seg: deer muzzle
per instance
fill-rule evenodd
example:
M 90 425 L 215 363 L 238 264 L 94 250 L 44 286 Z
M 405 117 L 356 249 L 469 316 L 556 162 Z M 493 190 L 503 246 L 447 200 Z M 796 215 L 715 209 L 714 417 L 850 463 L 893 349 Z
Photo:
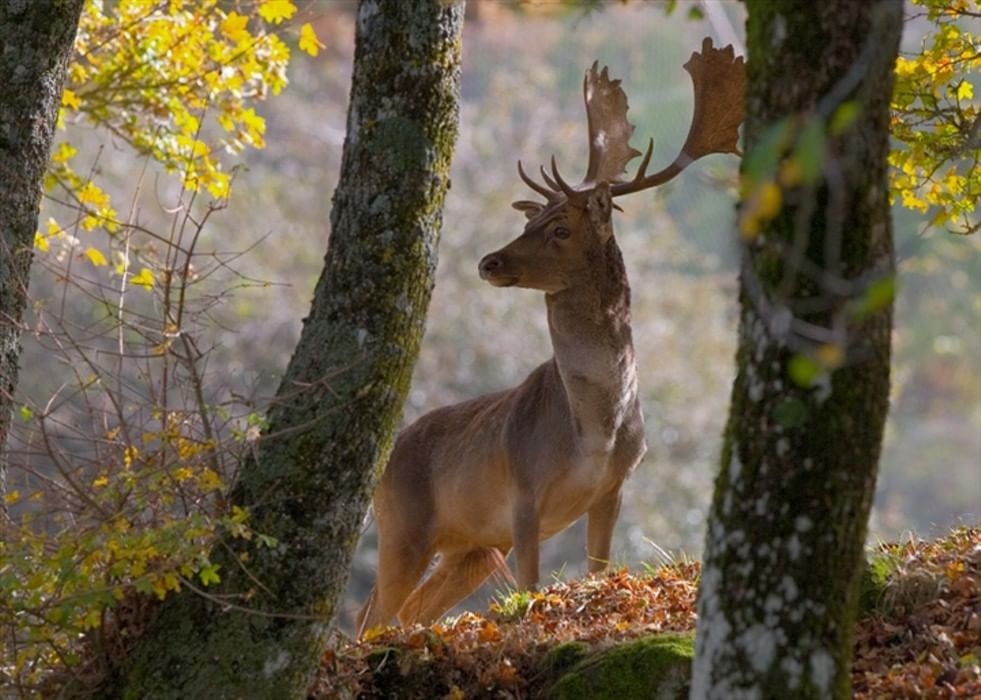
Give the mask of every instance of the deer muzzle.
M 514 286 L 518 281 L 518 276 L 508 272 L 505 263 L 503 256 L 499 253 L 492 253 L 484 257 L 478 264 L 478 271 L 481 278 L 494 286 L 503 287 Z

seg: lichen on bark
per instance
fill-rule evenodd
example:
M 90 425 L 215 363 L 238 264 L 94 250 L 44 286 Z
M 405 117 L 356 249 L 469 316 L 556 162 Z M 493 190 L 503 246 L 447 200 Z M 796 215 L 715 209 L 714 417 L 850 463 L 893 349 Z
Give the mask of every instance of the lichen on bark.
M 175 698 L 200 697 L 286 698 L 304 696 L 314 675 L 329 625 L 347 577 L 351 557 L 376 479 L 385 464 L 418 351 L 433 283 L 442 207 L 457 130 L 463 3 L 432 0 L 410 2 L 363 0 L 358 8 L 354 71 L 341 173 L 333 201 L 330 242 L 310 313 L 268 416 L 269 426 L 257 457 L 244 465 L 230 501 L 251 509 L 250 527 L 279 541 L 273 548 L 236 540 L 214 550 L 224 578 L 216 595 L 253 610 L 225 609 L 189 592 L 165 600 L 162 613 L 116 680 L 102 690 L 108 697 Z
M 61 98 L 66 66 L 76 34 L 84 0 L 6 0 L 0 4 L 0 511 L 0 526 L 5 516 L 6 450 L 12 405 L 18 374 L 20 326 L 27 299 L 27 290 L 41 195 L 41 184 L 47 165 Z
M 848 668 L 864 541 L 888 401 L 891 310 L 886 307 L 848 328 L 848 356 L 854 359 L 811 387 L 798 386 L 787 369 L 796 352 L 787 341 L 786 325 L 759 304 L 759 298 L 798 300 L 799 317 L 816 326 L 829 327 L 850 297 L 828 298 L 813 278 L 813 270 L 827 270 L 849 281 L 892 270 L 892 245 L 886 177 L 889 99 L 903 11 L 899 0 L 858 3 L 842 0 L 806 4 L 788 0 L 748 1 L 748 79 L 746 139 L 747 163 L 764 143 L 770 127 L 785 118 L 796 124 L 813 117 L 836 90 L 860 107 L 855 121 L 840 134 L 826 134 L 826 156 L 838 170 L 823 169 L 813 187 L 784 191 L 784 207 L 745 248 L 740 287 L 741 310 L 737 370 L 709 522 L 698 608 L 700 617 L 691 698 L 848 698 Z M 840 246 L 828 244 L 833 219 L 843 222 Z M 787 251 L 797 250 L 810 265 L 811 275 L 804 274 Z

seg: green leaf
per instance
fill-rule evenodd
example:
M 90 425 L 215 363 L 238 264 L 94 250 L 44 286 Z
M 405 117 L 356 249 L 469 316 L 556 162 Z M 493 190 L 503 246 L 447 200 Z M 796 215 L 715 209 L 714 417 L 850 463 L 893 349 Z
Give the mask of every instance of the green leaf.
M 791 429 L 799 427 L 804 424 L 807 418 L 807 409 L 803 402 L 795 398 L 786 398 L 776 405 L 772 413 L 773 419 L 780 425 L 785 428 Z
M 869 284 L 863 293 L 853 304 L 852 314 L 855 319 L 860 320 L 865 318 L 879 310 L 887 307 L 893 300 L 895 296 L 895 277 L 891 275 L 876 280 Z
M 745 176 L 751 188 L 760 182 L 774 179 L 779 161 L 786 148 L 792 132 L 791 120 L 785 118 L 767 128 L 758 144 L 748 152 L 745 158 Z
M 26 405 L 22 405 L 19 410 L 21 418 L 25 423 L 30 421 L 33 417 L 33 412 L 30 407 Z
M 808 356 L 803 354 L 796 354 L 789 360 L 787 368 L 788 374 L 794 383 L 803 388 L 810 388 L 822 371 L 820 366 L 815 360 Z
M 262 546 L 269 548 L 275 548 L 278 544 L 278 540 L 272 536 L 261 534 L 257 534 L 256 537 L 258 543 Z
M 861 113 L 861 106 L 855 101 L 846 101 L 837 108 L 831 118 L 828 131 L 833 135 L 840 135 L 852 125 Z
M 220 578 L 216 571 L 221 567 L 217 564 L 210 564 L 202 568 L 199 573 L 199 577 L 202 583 L 206 586 L 211 584 L 220 582 Z
M 826 147 L 825 126 L 822 120 L 814 118 L 805 126 L 799 137 L 793 152 L 792 158 L 799 168 L 801 179 L 804 183 L 812 183 L 817 180 L 820 175 L 823 165 Z
M 697 5 L 694 5 L 688 10 L 687 17 L 690 20 L 700 20 L 704 18 L 704 13 L 701 7 Z

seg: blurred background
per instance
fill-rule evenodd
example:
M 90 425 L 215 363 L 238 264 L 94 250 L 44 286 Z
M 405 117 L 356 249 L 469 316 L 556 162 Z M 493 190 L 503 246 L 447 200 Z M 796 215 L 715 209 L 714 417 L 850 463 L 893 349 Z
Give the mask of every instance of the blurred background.
M 476 261 L 518 235 L 525 220 L 509 203 L 530 196 L 514 169 L 519 158 L 533 167 L 554 155 L 569 179 L 586 169 L 586 137 L 581 88 L 583 71 L 596 59 L 624 82 L 638 147 L 655 138 L 655 168 L 671 162 L 687 132 L 692 106 L 690 81 L 682 66 L 707 35 L 720 45 L 741 41 L 745 11 L 740 3 L 708 3 L 691 18 L 685 2 L 669 17 L 659 3 L 516 4 L 470 0 L 465 31 L 460 132 L 445 211 L 437 280 L 425 338 L 404 417 L 405 424 L 433 408 L 517 384 L 551 353 L 540 292 L 493 288 L 478 279 Z M 614 223 L 633 287 L 634 334 L 650 452 L 625 487 L 624 506 L 614 539 L 614 562 L 632 566 L 662 559 L 665 552 L 699 556 L 733 373 L 736 334 L 735 157 L 715 156 L 698 163 L 667 186 L 626 199 Z M 229 208 L 213 216 L 198 245 L 203 250 L 243 251 L 232 270 L 216 274 L 212 283 L 227 290 L 220 305 L 210 308 L 208 385 L 231 395 L 252 397 L 259 406 L 273 393 L 299 334 L 329 237 L 329 213 L 343 145 L 354 36 L 355 0 L 314 1 L 311 21 L 327 47 L 316 59 L 296 52 L 291 64 L 290 87 L 258 108 L 268 123 L 266 150 L 249 152 L 235 181 Z M 892 402 L 869 538 L 895 539 L 909 532 L 928 537 L 961 522 L 978 522 L 981 509 L 981 240 L 927 230 L 921 216 L 896 206 L 894 217 L 899 267 Z M 104 133 L 69 125 L 72 140 L 101 172 L 101 184 L 120 202 L 133 197 L 134 177 L 143 162 Z M 31 401 L 43 404 L 71 369 L 38 360 L 42 349 L 26 336 L 20 391 Z M 544 545 L 542 571 L 569 578 L 584 571 L 584 523 L 578 523 Z M 369 518 L 356 558 L 341 624 L 347 624 L 374 579 L 375 539 Z M 167 227 L 166 194 L 175 185 L 152 174 L 139 214 L 147 228 Z M 59 298 L 62 281 L 38 264 L 31 285 L 34 299 Z M 60 299 L 80 315 L 95 313 L 85 299 Z M 924 27 L 909 25 L 903 47 L 913 50 Z M 492 583 L 477 595 L 483 599 L 501 585 Z

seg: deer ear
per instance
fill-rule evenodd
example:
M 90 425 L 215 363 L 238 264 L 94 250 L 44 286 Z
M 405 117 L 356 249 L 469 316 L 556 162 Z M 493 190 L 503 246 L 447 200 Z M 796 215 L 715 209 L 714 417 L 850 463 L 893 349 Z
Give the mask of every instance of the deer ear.
M 512 207 L 524 213 L 527 219 L 531 220 L 536 216 L 545 208 L 543 204 L 537 202 L 526 200 L 512 202 Z
M 587 211 L 592 229 L 598 234 L 603 242 L 609 239 L 612 235 L 611 215 L 613 206 L 612 197 L 608 183 L 602 182 L 589 193 L 587 201 Z

